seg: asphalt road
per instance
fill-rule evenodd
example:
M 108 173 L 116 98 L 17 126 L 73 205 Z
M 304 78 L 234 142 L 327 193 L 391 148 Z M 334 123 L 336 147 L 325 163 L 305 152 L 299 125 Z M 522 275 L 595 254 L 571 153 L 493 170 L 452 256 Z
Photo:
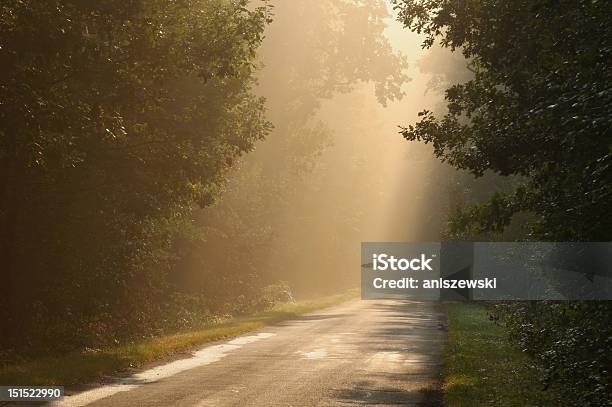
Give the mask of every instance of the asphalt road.
M 439 377 L 442 349 L 446 336 L 443 317 L 435 302 L 386 301 L 354 301 L 265 328 L 261 331 L 231 340 L 212 344 L 201 349 L 193 357 L 158 366 L 121 381 L 117 385 L 103 387 L 64 398 L 62 406 L 181 406 L 314 406 L 397 405 L 430 406 L 439 405 Z

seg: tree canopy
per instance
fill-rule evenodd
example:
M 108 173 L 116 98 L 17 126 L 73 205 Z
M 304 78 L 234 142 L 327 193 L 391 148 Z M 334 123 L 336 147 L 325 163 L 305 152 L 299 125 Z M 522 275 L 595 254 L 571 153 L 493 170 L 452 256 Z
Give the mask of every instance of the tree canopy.
M 271 128 L 264 116 L 263 99 L 253 94 L 255 56 L 269 18 L 269 7 L 251 7 L 246 0 L 117 1 L 10 1 L 0 5 L 0 218 L 2 266 L 1 321 L 7 325 L 1 339 L 18 346 L 24 337 L 39 338 L 46 335 L 66 335 L 87 343 L 89 336 L 109 328 L 112 318 L 120 319 L 113 329 L 140 324 L 153 317 L 151 298 L 163 288 L 169 255 L 164 254 L 176 224 L 193 205 L 207 206 L 219 191 L 234 157 L 251 150 L 254 142 L 264 137 Z M 29 335 L 43 326 L 58 330 Z
M 518 238 L 558 241 L 610 241 L 612 234 L 612 92 L 612 30 L 609 23 L 610 2 L 594 0 L 490 0 L 395 0 L 395 6 L 406 27 L 427 36 L 423 46 L 429 47 L 439 40 L 442 45 L 463 52 L 474 78 L 446 89 L 447 110 L 442 116 L 426 110 L 420 113 L 420 121 L 401 130 L 405 138 L 432 144 L 436 155 L 456 168 L 467 170 L 479 177 L 488 172 L 512 177 L 511 187 L 520 182 L 511 192 L 489 191 L 490 200 L 458 210 L 450 219 L 450 234 L 455 238 L 472 239 L 482 233 L 502 232 L 519 213 L 531 213 L 533 220 L 528 221 L 529 234 Z M 510 333 L 525 351 L 537 359 L 544 372 L 545 388 L 556 387 L 563 398 L 559 404 L 590 406 L 608 405 L 611 401 L 610 358 L 612 308 L 608 302 L 575 301 L 559 303 L 538 302 L 502 304 L 498 306 Z
M 578 1 L 528 0 L 515 2 L 499 1 L 424 1 L 395 1 L 400 18 L 408 28 L 427 35 L 423 46 L 430 47 L 439 37 L 441 45 L 460 50 L 469 60 L 474 79 L 448 88 L 446 92 L 448 112 L 441 118 L 428 111 L 423 111 L 419 122 L 404 129 L 402 134 L 409 140 L 420 140 L 433 145 L 436 155 L 456 167 L 469 170 L 479 177 L 488 169 L 502 175 L 524 176 L 527 181 L 512 194 L 498 194 L 488 204 L 471 208 L 456 219 L 455 230 L 502 230 L 518 211 L 532 211 L 538 216 L 532 226 L 532 237 L 566 240 L 609 240 L 612 224 L 609 216 L 612 191 L 612 143 L 611 134 L 612 70 L 611 65 L 612 33 L 608 23 L 609 2 L 585 0 Z

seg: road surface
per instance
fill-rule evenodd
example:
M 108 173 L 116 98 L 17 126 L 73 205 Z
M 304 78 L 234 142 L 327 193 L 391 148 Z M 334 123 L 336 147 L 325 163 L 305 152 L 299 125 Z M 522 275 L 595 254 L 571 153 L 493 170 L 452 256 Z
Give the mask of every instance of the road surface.
M 384 300 L 380 301 L 354 301 L 264 328 L 260 331 L 231 340 L 211 344 L 196 352 L 194 357 L 155 367 L 110 386 L 106 386 L 67 397 L 58 406 L 134 407 L 139 406 L 216 406 L 373 406 L 396 405 L 431 406 L 439 405 L 439 376 L 442 350 L 446 335 L 443 316 L 435 302 L 425 302 Z

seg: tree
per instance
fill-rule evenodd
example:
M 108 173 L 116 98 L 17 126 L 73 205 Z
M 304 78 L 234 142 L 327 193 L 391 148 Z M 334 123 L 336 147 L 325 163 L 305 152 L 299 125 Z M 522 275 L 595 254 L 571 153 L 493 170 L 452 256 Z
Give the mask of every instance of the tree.
M 220 190 L 232 159 L 252 149 L 253 143 L 266 135 L 271 127 L 264 117 L 263 99 L 252 94 L 254 57 L 270 14 L 267 6 L 247 8 L 248 0 L 110 1 L 85 2 L 56 0 L 47 2 L 5 1 L 0 8 L 0 215 L 2 276 L 1 313 L 4 346 L 27 346 L 26 337 L 43 342 L 51 334 L 57 344 L 64 337 L 85 341 L 95 325 L 112 339 L 112 332 L 142 324 L 153 308 L 152 298 L 160 293 L 167 282 L 167 249 L 176 227 L 195 204 L 206 206 Z
M 551 239 L 609 240 L 612 226 L 609 216 L 612 173 L 611 139 L 612 115 L 608 107 L 612 101 L 610 57 L 612 49 L 610 28 L 606 22 L 608 6 L 606 1 L 556 1 L 485 2 L 475 1 L 397 1 L 396 6 L 406 27 L 426 34 L 425 46 L 431 46 L 438 35 L 442 45 L 461 50 L 470 62 L 476 77 L 466 83 L 453 86 L 446 91 L 448 114 L 438 119 L 430 111 L 422 111 L 422 121 L 403 130 L 407 140 L 419 140 L 433 144 L 436 155 L 456 167 L 469 170 L 480 176 L 488 169 L 503 175 L 526 176 L 527 182 L 514 193 L 496 197 L 504 211 L 485 211 L 492 216 L 499 213 L 499 219 L 485 222 L 497 229 L 507 225 L 513 214 L 525 210 L 534 212 L 538 217 L 532 228 L 533 237 Z M 479 211 L 468 218 L 477 225 L 486 213 Z
M 524 181 L 511 193 L 495 193 L 488 202 L 467 208 L 452 219 L 452 232 L 461 235 L 504 230 L 517 213 L 527 211 L 534 215 L 528 239 L 609 241 L 612 234 L 612 135 L 612 87 L 612 30 L 609 24 L 609 1 L 523 0 L 518 1 L 446 0 L 395 0 L 395 6 L 406 27 L 426 35 L 424 46 L 429 47 L 439 38 L 442 45 L 462 52 L 471 62 L 474 78 L 466 83 L 452 86 L 445 91 L 448 111 L 442 118 L 423 110 L 420 121 L 403 129 L 404 138 L 432 143 L 436 155 L 453 166 L 481 176 L 488 170 L 504 176 L 519 175 Z M 612 394 L 609 371 L 610 361 L 612 307 L 607 302 L 566 302 L 554 303 L 510 304 L 506 317 L 510 332 L 545 368 L 547 385 L 556 385 L 568 404 L 590 406 L 608 405 Z

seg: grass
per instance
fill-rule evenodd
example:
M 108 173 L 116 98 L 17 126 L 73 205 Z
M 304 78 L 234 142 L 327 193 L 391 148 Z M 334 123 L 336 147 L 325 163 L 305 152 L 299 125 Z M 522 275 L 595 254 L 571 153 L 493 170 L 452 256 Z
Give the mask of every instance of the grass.
M 508 340 L 504 328 L 489 321 L 486 309 L 482 305 L 462 302 L 453 302 L 443 304 L 448 321 L 448 343 L 445 350 L 444 385 L 444 405 L 450 407 L 471 406 L 556 406 L 554 394 L 544 390 L 540 381 L 541 373 L 530 358 Z
M 92 382 L 128 369 L 140 367 L 147 363 L 166 358 L 206 343 L 236 336 L 259 329 L 267 325 L 293 318 L 358 297 L 358 290 L 351 290 L 344 293 L 312 300 L 293 303 L 280 304 L 269 310 L 246 317 L 235 318 L 225 323 L 197 330 L 159 337 L 129 344 L 112 347 L 96 351 L 80 351 L 58 356 L 53 356 L 21 362 L 17 364 L 9 365 L 0 368 L 0 384 L 7 385 L 68 385 Z

